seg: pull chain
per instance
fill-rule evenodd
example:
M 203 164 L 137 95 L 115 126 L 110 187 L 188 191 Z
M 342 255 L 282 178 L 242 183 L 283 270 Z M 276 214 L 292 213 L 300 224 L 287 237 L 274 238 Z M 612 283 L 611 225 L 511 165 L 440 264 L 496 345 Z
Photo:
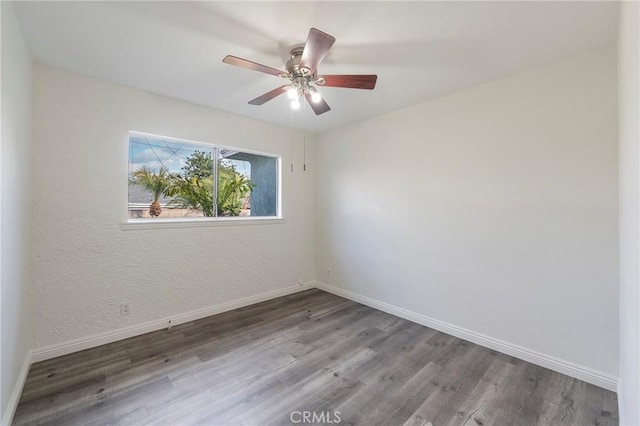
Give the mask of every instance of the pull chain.
M 303 126 L 303 171 L 306 172 L 306 126 Z M 304 102 L 303 110 L 305 113 L 305 117 L 306 115 L 307 102 Z

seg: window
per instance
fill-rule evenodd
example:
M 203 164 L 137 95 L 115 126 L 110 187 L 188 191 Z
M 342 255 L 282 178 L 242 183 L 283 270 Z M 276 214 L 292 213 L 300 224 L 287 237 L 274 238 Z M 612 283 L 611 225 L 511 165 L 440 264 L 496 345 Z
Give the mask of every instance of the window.
M 239 217 L 278 217 L 279 156 L 260 154 L 207 144 L 135 132 L 130 132 L 129 137 L 129 160 L 128 219 L 141 219 Z

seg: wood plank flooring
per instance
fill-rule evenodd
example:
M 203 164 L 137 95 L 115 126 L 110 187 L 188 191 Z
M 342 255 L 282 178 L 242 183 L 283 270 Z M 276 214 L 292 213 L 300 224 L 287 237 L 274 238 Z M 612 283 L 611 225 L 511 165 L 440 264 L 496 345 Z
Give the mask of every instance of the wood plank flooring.
M 118 342 L 34 364 L 30 370 L 14 420 L 14 425 L 287 425 L 296 424 L 477 426 L 494 425 L 618 425 L 616 394 L 600 388 L 324 292 L 314 289 Z

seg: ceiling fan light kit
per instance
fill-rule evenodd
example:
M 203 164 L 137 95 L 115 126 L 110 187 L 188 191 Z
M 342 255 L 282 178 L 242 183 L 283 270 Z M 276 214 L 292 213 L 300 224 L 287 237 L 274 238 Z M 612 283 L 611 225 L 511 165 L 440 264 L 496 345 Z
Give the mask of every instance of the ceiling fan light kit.
M 370 90 L 374 89 L 377 79 L 377 75 L 317 75 L 317 68 L 334 44 L 336 39 L 332 36 L 316 29 L 311 27 L 305 46 L 292 48 L 290 52 L 290 59 L 285 63 L 286 72 L 231 55 L 226 56 L 223 60 L 224 63 L 250 69 L 290 80 L 288 84 L 281 86 L 250 101 L 250 105 L 261 105 L 286 92 L 291 102 L 291 109 L 299 109 L 301 105 L 301 98 L 304 97 L 316 115 L 323 114 L 331 109 L 321 95 L 316 86 L 363 89 Z

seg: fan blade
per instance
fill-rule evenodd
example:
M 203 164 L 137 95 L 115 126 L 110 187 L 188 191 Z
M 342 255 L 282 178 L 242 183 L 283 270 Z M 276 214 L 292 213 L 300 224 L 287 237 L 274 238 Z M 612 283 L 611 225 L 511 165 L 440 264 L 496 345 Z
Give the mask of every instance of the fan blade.
M 324 75 L 317 78 L 319 79 L 325 79 L 324 83 L 317 82 L 318 85 L 328 87 L 335 87 L 350 88 L 371 90 L 374 89 L 377 81 L 377 75 Z
M 324 58 L 336 40 L 335 37 L 318 30 L 315 28 L 311 28 L 302 54 L 299 66 L 302 67 L 308 68 L 313 75 L 316 71 L 318 66 Z
M 322 99 L 318 102 L 314 102 L 311 98 L 311 94 L 307 93 L 306 92 L 305 97 L 307 101 L 317 116 L 318 115 L 323 114 L 331 109 L 324 99 Z
M 288 85 L 283 85 L 252 100 L 247 103 L 255 105 L 261 105 L 286 92 Z
M 287 75 L 286 71 L 283 71 L 254 62 L 244 59 L 230 55 L 227 55 L 223 60 L 223 62 L 228 64 L 250 69 L 253 70 L 269 74 L 276 76 Z

